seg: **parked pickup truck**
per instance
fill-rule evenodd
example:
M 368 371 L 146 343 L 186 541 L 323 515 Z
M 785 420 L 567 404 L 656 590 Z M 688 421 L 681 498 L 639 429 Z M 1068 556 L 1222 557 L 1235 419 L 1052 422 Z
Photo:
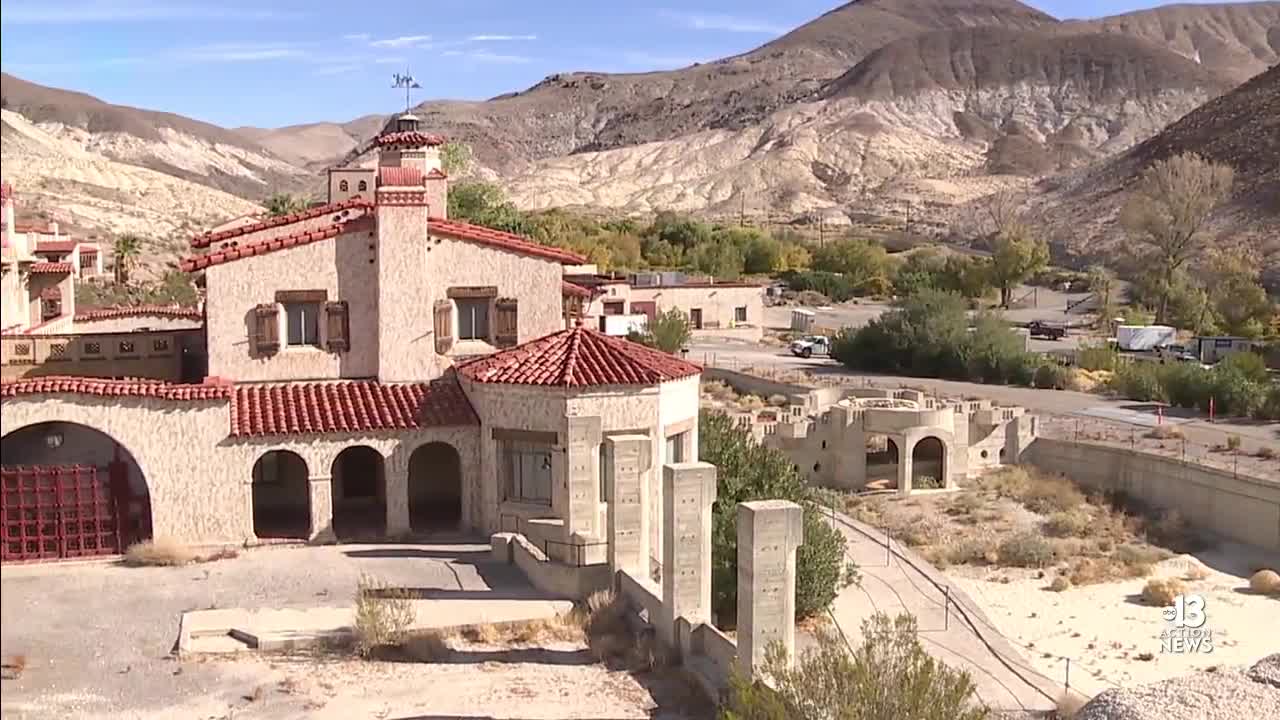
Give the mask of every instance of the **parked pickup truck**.
M 1058 340 L 1066 337 L 1067 331 L 1065 327 L 1049 325 L 1040 321 L 1032 321 L 1026 326 L 1032 338 L 1042 338 L 1052 340 Z
M 824 336 L 806 336 L 791 343 L 789 348 L 793 355 L 804 358 L 808 358 L 814 355 L 830 355 L 830 340 Z

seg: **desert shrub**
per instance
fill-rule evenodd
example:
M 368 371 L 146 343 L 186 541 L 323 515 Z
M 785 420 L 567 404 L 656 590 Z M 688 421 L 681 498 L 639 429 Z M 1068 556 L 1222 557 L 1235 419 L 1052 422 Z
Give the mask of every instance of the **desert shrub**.
M 774 499 L 791 500 L 803 507 L 803 543 L 797 552 L 796 583 L 796 611 L 799 618 L 810 617 L 829 607 L 840 590 L 856 578 L 856 572 L 846 560 L 844 536 L 826 521 L 816 495 L 801 479 L 789 458 L 779 450 L 762 446 L 745 430 L 739 427 L 725 414 L 702 411 L 699 421 L 699 459 L 717 466 L 717 498 L 713 507 L 712 605 L 717 621 L 723 627 L 729 625 L 736 612 L 737 586 L 737 504 L 744 501 Z
M 1207 569 L 1200 565 L 1195 565 L 1189 569 L 1183 576 L 1183 579 L 1187 581 L 1202 581 L 1208 578 L 1209 572 Z
M 1001 564 L 1009 566 L 1020 567 L 1041 568 L 1049 566 L 1054 562 L 1055 554 L 1052 544 L 1034 532 L 1020 532 L 1002 541 L 998 547 L 998 557 Z
M 1263 420 L 1280 420 L 1280 383 L 1272 383 L 1270 387 L 1266 392 L 1264 397 L 1254 412 L 1254 417 Z
M 1034 387 L 1041 389 L 1064 389 L 1069 381 L 1069 370 L 1055 363 L 1042 363 L 1035 371 L 1032 382 Z
M 1138 362 L 1125 364 L 1118 368 L 1111 380 L 1110 388 L 1119 395 L 1126 398 L 1145 402 L 1152 401 L 1167 401 L 1158 374 L 1158 366 L 1152 363 Z
M 1143 435 L 1147 438 L 1163 440 L 1172 439 L 1180 439 L 1184 437 L 1182 430 L 1176 426 L 1170 425 L 1157 425 Z
M 997 496 L 1018 499 L 1024 494 L 1031 481 L 1030 475 L 1024 468 L 1016 466 L 1004 466 L 988 472 L 980 479 L 978 484 L 980 488 L 995 493 Z
M 1176 597 L 1187 592 L 1186 585 L 1178 578 L 1154 578 L 1147 581 L 1142 591 L 1141 596 L 1144 603 L 1159 607 L 1163 607 L 1171 605 Z
M 773 394 L 768 397 L 767 402 L 770 406 L 779 407 L 785 406 L 788 404 L 788 400 L 786 396 L 779 394 Z
M 1084 494 L 1066 477 L 1035 475 L 1017 499 L 1028 509 L 1041 514 L 1070 511 L 1079 507 L 1085 502 Z
M 1260 446 L 1256 452 L 1256 456 L 1263 459 L 1275 459 L 1278 455 L 1275 449 L 1269 446 Z
M 1044 525 L 1045 532 L 1051 536 L 1063 538 L 1072 537 L 1083 537 L 1087 535 L 1092 525 L 1092 519 L 1089 514 L 1079 509 L 1056 512 L 1049 516 Z
M 1055 592 L 1063 592 L 1071 587 L 1071 582 L 1066 576 L 1060 575 L 1055 577 L 1048 587 L 1049 590 Z
M 1257 383 L 1267 383 L 1269 376 L 1268 369 L 1263 356 L 1253 352 L 1237 352 L 1229 355 L 1221 360 L 1214 368 L 1214 372 L 1237 372 L 1247 380 Z
M 972 565 L 995 564 L 999 562 L 999 557 L 996 543 L 991 537 L 984 535 L 976 537 L 966 537 L 948 544 L 942 548 L 944 558 L 948 564 L 963 564 Z
M 1162 513 L 1146 524 L 1146 534 L 1149 541 L 1164 548 L 1177 552 L 1192 552 L 1202 548 L 1203 544 L 1201 539 L 1186 519 L 1177 510 L 1170 510 Z
M 1241 448 L 1242 440 L 1240 436 L 1232 434 L 1227 437 L 1226 444 L 1227 449 L 1233 451 L 1237 451 Z
M 124 564 L 130 566 L 181 566 L 189 564 L 198 560 L 200 556 L 193 549 L 173 539 L 167 538 L 160 538 L 132 544 L 126 550 L 123 560 Z
M 1250 579 L 1250 590 L 1256 593 L 1267 595 L 1280 596 L 1280 573 L 1269 569 L 1263 569 L 1253 574 Z
M 1088 702 L 1089 698 L 1071 690 L 1067 690 L 1056 702 L 1056 712 L 1058 720 L 1074 720 L 1082 709 Z
M 731 675 L 729 693 L 720 715 L 721 720 L 860 720 L 945 718 L 949 720 L 986 720 L 991 710 L 974 701 L 975 685 L 967 672 L 953 669 L 927 654 L 918 638 L 915 618 L 905 613 L 894 618 L 878 613 L 862 625 L 862 645 L 850 653 L 841 639 L 828 630 L 819 630 L 816 644 L 803 651 L 792 668 L 778 643 L 769 648 L 762 672 L 770 678 L 775 689 L 736 670 Z
M 1104 344 L 1094 346 L 1082 346 L 1077 350 L 1076 363 L 1078 367 L 1084 370 L 1093 371 L 1103 370 L 1108 371 L 1115 371 L 1119 362 L 1119 354 L 1117 350 Z
M 946 539 L 946 523 L 940 519 L 917 515 L 909 519 L 897 535 L 908 545 L 914 547 L 942 544 Z
M 408 593 L 401 589 L 388 587 L 384 582 L 363 574 L 358 582 L 355 598 L 355 649 L 362 657 L 368 657 L 378 649 L 396 645 L 402 641 L 415 618 L 414 608 Z
M 1157 376 L 1165 400 L 1173 405 L 1181 407 L 1206 409 L 1208 405 L 1208 398 L 1211 393 L 1212 374 L 1197 363 L 1176 363 L 1158 367 Z
M 1250 416 L 1256 414 L 1257 409 L 1265 402 L 1266 385 L 1249 377 L 1244 371 L 1232 366 L 1225 366 L 1226 359 L 1209 373 L 1209 381 L 1208 394 L 1214 398 L 1217 412 L 1224 415 Z M 1227 358 L 1245 355 L 1253 355 L 1250 353 L 1238 353 Z M 1197 407 L 1206 408 L 1207 404 L 1207 399 L 1204 404 Z

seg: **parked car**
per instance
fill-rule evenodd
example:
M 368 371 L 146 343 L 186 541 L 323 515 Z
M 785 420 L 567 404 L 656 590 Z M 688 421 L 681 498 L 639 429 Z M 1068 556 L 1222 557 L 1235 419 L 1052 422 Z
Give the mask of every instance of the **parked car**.
M 822 336 L 806 336 L 791 343 L 789 348 L 793 355 L 804 358 L 808 358 L 814 355 L 830 355 L 831 346 L 829 338 Z
M 1031 337 L 1034 338 L 1038 337 L 1051 340 L 1056 340 L 1064 338 L 1067 333 L 1066 327 L 1050 325 L 1040 321 L 1033 321 L 1027 324 L 1027 328 Z

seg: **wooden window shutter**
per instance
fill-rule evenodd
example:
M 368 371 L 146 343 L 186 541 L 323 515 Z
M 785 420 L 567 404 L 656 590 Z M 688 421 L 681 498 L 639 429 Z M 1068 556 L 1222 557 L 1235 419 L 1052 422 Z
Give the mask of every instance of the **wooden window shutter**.
M 326 302 L 325 309 L 327 320 L 327 347 L 330 352 L 344 352 L 350 349 L 348 307 L 346 301 Z
M 256 305 L 254 313 L 255 319 L 255 335 L 253 339 L 253 343 L 256 353 L 260 355 L 273 354 L 279 350 L 278 315 L 278 306 L 271 303 Z
M 452 347 L 453 342 L 452 331 L 452 303 L 448 300 L 436 301 L 434 308 L 434 325 L 436 354 L 446 354 Z
M 502 298 L 497 300 L 495 304 L 496 314 L 496 326 L 494 336 L 494 344 L 498 347 L 510 347 L 518 344 L 518 304 L 515 298 Z

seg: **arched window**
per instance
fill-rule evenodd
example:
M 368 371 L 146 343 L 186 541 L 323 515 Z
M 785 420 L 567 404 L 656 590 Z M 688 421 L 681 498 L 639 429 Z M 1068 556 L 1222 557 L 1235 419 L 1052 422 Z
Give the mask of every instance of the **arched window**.
M 368 187 L 367 185 L 367 181 L 363 180 L 360 180 L 357 187 L 359 191 L 364 192 L 362 191 L 367 191 Z
M 347 180 L 341 180 L 339 184 L 339 189 L 341 192 L 345 192 L 349 191 L 349 184 Z

